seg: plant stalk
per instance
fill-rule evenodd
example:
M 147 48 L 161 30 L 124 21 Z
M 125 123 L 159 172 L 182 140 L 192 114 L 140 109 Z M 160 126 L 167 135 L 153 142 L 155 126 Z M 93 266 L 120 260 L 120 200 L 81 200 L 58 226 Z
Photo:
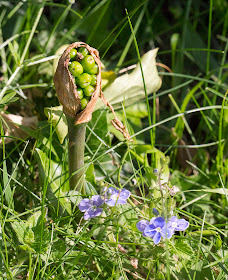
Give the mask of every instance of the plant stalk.
M 68 137 L 69 141 L 68 146 L 68 159 L 69 177 L 70 177 L 69 181 L 70 189 L 72 190 L 76 190 L 82 193 L 83 195 L 85 192 L 85 183 L 84 174 L 85 170 L 83 169 L 84 163 L 84 155 L 85 141 L 86 127 L 87 123 L 86 123 L 75 125 L 74 124 L 75 121 L 74 118 L 67 116 L 68 130 Z

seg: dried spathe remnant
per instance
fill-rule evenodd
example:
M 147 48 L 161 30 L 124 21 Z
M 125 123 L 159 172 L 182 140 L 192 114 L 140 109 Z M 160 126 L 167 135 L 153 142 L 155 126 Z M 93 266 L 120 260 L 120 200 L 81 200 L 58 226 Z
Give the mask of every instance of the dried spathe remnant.
M 68 47 L 60 58 L 54 77 L 54 82 L 58 98 L 63 107 L 63 111 L 66 115 L 71 117 L 75 119 L 75 124 L 86 123 L 91 119 L 92 115 L 96 102 L 100 95 L 101 89 L 101 62 L 99 56 L 99 52 L 95 49 L 91 47 L 87 44 L 82 42 L 75 42 Z M 70 53 L 71 49 L 77 49 L 81 47 L 83 47 L 87 49 L 89 53 L 94 59 L 98 67 L 97 79 L 95 89 L 92 95 L 90 100 L 84 110 L 81 110 L 81 105 L 80 94 L 78 93 L 77 86 L 75 83 L 75 79 L 71 73 L 69 69 L 70 57 Z
M 93 111 L 97 100 L 100 97 L 105 105 L 110 108 L 115 117 L 112 121 L 113 126 L 118 130 L 123 133 L 124 137 L 128 140 L 132 141 L 128 132 L 124 125 L 118 119 L 111 104 L 105 99 L 104 95 L 101 90 L 101 62 L 99 56 L 99 52 L 95 49 L 91 47 L 87 44 L 83 42 L 75 42 L 70 45 L 64 52 L 60 58 L 58 64 L 54 78 L 54 82 L 57 94 L 59 101 L 63 107 L 63 111 L 66 115 L 75 119 L 75 125 L 83 123 L 86 123 L 91 120 Z M 78 50 L 81 48 L 88 49 L 89 56 L 92 56 L 98 69 L 96 71 L 96 83 L 94 91 L 85 107 L 82 103 L 81 93 L 77 85 L 77 80 L 75 81 L 75 76 L 73 76 L 68 66 L 72 63 L 71 58 L 72 54 L 70 54 L 72 49 Z M 81 63 L 85 55 L 79 51 L 79 54 L 75 61 L 79 61 Z

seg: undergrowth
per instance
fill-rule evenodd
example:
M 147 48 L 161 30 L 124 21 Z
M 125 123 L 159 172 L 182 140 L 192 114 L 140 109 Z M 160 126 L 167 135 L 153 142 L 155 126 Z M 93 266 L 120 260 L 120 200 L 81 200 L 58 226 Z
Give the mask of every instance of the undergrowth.
M 217 279 L 228 279 L 227 226 L 228 204 L 227 177 L 228 169 L 227 150 L 228 120 L 227 93 L 228 5 L 226 1 L 214 0 L 206 1 L 115 1 L 111 0 L 93 1 L 0 1 L 0 46 L 1 66 L 0 83 L 1 119 L 1 145 L 0 256 L 0 279 L 176 279 L 180 280 Z M 120 99 L 107 96 L 112 101 L 117 114 L 128 129 L 133 142 L 126 141 L 110 124 L 111 115 L 103 106 L 96 109 L 87 127 L 85 157 L 86 194 L 82 196 L 79 191 L 69 190 L 67 140 L 63 114 L 58 108 L 58 102 L 53 82 L 56 60 L 69 43 L 83 41 L 98 49 L 104 66 L 103 78 L 106 88 L 118 77 L 122 75 L 119 71 L 130 73 L 136 63 L 144 63 L 143 55 L 152 49 L 159 48 L 156 58 L 158 73 L 162 80 L 161 88 L 156 92 L 147 92 L 147 84 L 142 85 L 143 95 L 137 95 L 137 88 L 133 87 Z M 164 236 L 159 241 L 152 235 L 144 236 L 142 225 L 161 217 L 167 223 L 174 216 L 188 222 L 180 231 L 172 231 L 172 237 Z M 79 209 L 82 204 L 96 195 L 102 195 L 102 214 L 85 216 Z M 111 207 L 105 192 L 111 189 L 130 191 L 130 197 L 123 203 L 116 202 Z M 136 96 L 133 103 L 128 103 L 133 91 Z M 141 81 L 144 76 L 143 70 L 137 78 Z M 57 124 L 61 125 L 60 133 Z

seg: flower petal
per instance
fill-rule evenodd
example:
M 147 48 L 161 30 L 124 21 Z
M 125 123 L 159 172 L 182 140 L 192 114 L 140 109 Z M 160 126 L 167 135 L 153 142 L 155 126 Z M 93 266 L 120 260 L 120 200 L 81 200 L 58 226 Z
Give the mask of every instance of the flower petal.
M 156 232 L 156 227 L 155 229 L 154 225 L 150 225 L 149 223 L 148 227 L 147 225 L 143 233 L 145 234 L 145 236 L 153 237 Z
M 172 216 L 169 220 L 169 222 L 177 222 L 178 218 L 176 216 Z
M 122 199 L 126 200 L 127 199 L 130 197 L 131 193 L 129 190 L 124 189 L 123 188 L 120 192 L 119 198 Z
M 156 228 L 157 227 L 163 228 L 165 225 L 165 219 L 163 217 L 159 217 L 155 219 L 154 219 L 153 224 Z
M 177 220 L 177 227 L 174 229 L 177 231 L 182 231 L 186 230 L 189 226 L 189 222 L 184 219 L 181 219 Z
M 109 196 L 115 193 L 117 193 L 117 190 L 113 187 L 109 187 L 106 192 L 106 195 Z
M 153 223 L 156 218 L 157 217 L 153 217 L 150 221 L 149 224 L 153 224 Z
M 161 238 L 161 233 L 160 232 L 156 232 L 153 237 L 153 240 L 155 244 L 158 244 L 160 242 Z
M 126 200 L 121 198 L 117 198 L 116 203 L 117 204 L 125 204 L 128 202 Z
M 78 206 L 80 211 L 83 212 L 84 212 L 90 209 L 92 205 L 92 201 L 90 199 L 86 198 L 84 199 L 80 202 Z
M 169 239 L 173 236 L 174 232 L 174 229 L 173 228 L 169 228 L 166 226 L 162 228 L 161 234 L 163 238 L 165 238 Z
M 91 214 L 90 216 L 88 212 L 85 212 L 84 215 L 84 220 L 87 220 L 91 218 Z
M 98 216 L 102 214 L 103 210 L 102 208 L 97 208 L 94 212 L 94 216 L 93 214 L 94 217 Z
M 145 220 L 143 220 L 139 221 L 136 225 L 137 229 L 142 232 L 144 231 L 146 227 L 149 223 L 149 222 Z
M 105 204 L 107 204 L 109 206 L 115 206 L 116 204 L 116 200 L 112 199 L 105 199 Z
M 94 195 L 91 199 L 93 203 L 93 205 L 97 206 L 97 207 L 101 206 L 104 202 L 104 201 L 101 197 L 100 195 Z
M 84 216 L 84 220 L 86 216 L 86 220 L 92 218 L 96 216 L 94 216 L 95 210 L 92 208 L 89 209 L 89 210 L 85 212 Z

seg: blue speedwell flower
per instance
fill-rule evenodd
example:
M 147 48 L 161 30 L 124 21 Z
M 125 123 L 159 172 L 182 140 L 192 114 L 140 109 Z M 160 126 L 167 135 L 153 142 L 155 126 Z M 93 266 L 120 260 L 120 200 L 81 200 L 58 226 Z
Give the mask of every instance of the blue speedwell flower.
M 138 230 L 141 231 L 143 236 L 146 236 L 144 233 L 145 228 L 150 224 L 152 224 L 155 218 L 155 217 L 151 219 L 150 222 L 146 220 L 142 220 L 136 224 Z
M 91 218 L 93 218 L 100 215 L 103 211 L 103 209 L 101 208 L 99 208 L 104 202 L 100 195 L 94 195 L 91 199 L 91 200 L 87 198 L 83 199 L 79 204 L 79 209 L 81 212 L 85 212 L 84 215 L 84 219 L 87 220 Z
M 167 228 L 171 229 L 169 230 L 178 231 L 183 231 L 187 229 L 189 225 L 189 222 L 184 219 L 178 219 L 176 216 L 172 216 L 169 220 L 167 224 Z
M 149 221 L 143 220 L 137 223 L 137 227 L 139 231 L 141 231 L 143 236 L 147 236 L 152 238 L 155 244 L 156 244 L 160 243 L 161 237 L 169 239 L 171 238 L 175 231 L 183 231 L 187 229 L 189 225 L 189 222 L 184 219 L 179 219 L 175 216 L 172 216 L 167 223 L 163 217 L 155 217 L 150 220 L 150 223 Z
M 105 201 L 106 204 L 110 206 L 114 206 L 120 204 L 124 204 L 128 203 L 126 201 L 130 196 L 131 192 L 125 189 L 118 190 L 113 187 L 111 187 L 106 190 L 105 191 L 104 195 Z
M 144 231 L 145 236 L 148 236 L 152 238 L 155 244 L 157 244 L 160 242 L 161 238 L 161 237 L 170 239 L 171 238 L 173 234 L 173 230 L 167 228 L 165 220 L 163 217 L 157 217 L 159 218 L 155 218 L 149 225 L 147 225 Z

